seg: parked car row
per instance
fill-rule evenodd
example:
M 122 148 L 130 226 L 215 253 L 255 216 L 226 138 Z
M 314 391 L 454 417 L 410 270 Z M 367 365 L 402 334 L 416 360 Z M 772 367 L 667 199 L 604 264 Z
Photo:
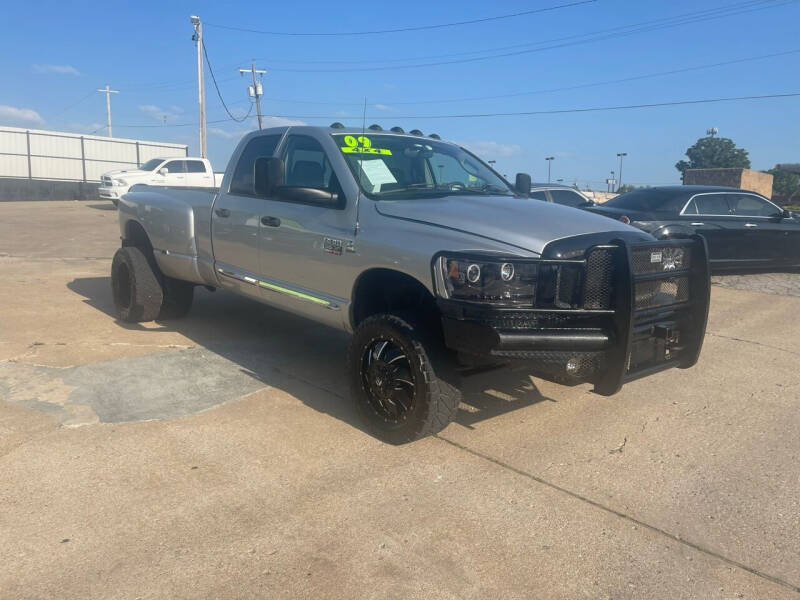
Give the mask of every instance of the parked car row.
M 700 235 L 707 241 L 711 269 L 715 271 L 783 269 L 800 267 L 800 215 L 786 211 L 761 195 L 747 190 L 713 186 L 664 186 L 634 190 L 616 197 L 602 204 L 596 204 L 574 189 L 566 186 L 550 184 L 532 184 L 531 198 L 587 210 L 634 226 L 663 240 Z
M 123 195 L 128 192 L 133 185 L 141 184 L 157 186 L 198 188 L 214 188 L 218 187 L 223 174 L 214 173 L 209 161 L 204 158 L 180 157 L 172 158 L 154 158 L 146 162 L 136 169 L 124 170 L 114 170 L 103 174 L 98 192 L 101 199 L 109 199 L 116 206 Z

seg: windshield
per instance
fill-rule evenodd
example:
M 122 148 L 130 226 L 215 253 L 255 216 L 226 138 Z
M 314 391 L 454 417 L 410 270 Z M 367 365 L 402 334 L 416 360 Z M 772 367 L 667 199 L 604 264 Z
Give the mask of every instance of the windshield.
M 667 191 L 651 189 L 646 189 L 642 190 L 637 190 L 620 195 L 604 203 L 603 206 L 647 212 L 669 212 L 680 209 L 685 200 L 685 195 Z
M 148 161 L 139 167 L 140 170 L 147 171 L 153 171 L 165 160 L 160 158 L 156 158 Z
M 376 199 L 394 199 L 459 194 L 482 195 L 513 195 L 507 183 L 473 155 L 456 146 L 425 138 L 378 134 L 359 135 L 333 134 L 334 139 L 363 192 Z

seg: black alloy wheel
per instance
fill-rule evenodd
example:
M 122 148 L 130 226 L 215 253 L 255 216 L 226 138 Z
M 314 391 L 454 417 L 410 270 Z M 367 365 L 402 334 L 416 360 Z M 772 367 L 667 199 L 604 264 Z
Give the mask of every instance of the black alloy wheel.
M 414 407 L 416 396 L 414 374 L 407 355 L 401 347 L 391 340 L 379 338 L 374 340 L 364 349 L 361 371 L 365 390 L 372 408 L 388 422 L 399 423 L 405 420 Z

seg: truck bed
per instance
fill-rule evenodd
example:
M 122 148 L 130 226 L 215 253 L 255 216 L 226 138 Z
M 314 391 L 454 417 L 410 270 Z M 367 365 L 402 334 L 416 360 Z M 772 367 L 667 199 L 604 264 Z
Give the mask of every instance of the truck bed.
M 213 256 L 211 244 L 211 209 L 217 193 L 216 189 L 183 188 L 136 185 L 119 202 L 121 237 L 125 239 L 130 237 L 129 229 L 135 221 L 144 228 L 153 247 L 153 251 L 160 268 L 166 275 L 202 284 L 215 285 L 216 281 L 213 271 Z

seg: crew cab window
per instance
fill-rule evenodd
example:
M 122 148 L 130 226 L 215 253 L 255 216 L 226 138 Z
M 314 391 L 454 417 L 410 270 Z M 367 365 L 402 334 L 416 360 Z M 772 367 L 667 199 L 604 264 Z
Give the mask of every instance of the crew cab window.
M 585 206 L 587 203 L 586 199 L 579 194 L 569 190 L 550 190 L 550 194 L 554 202 L 563 205 L 573 207 L 578 207 Z
M 173 160 L 175 161 L 170 161 L 165 164 L 163 168 L 166 168 L 170 174 L 181 173 L 185 173 L 185 166 L 184 161 L 180 160 Z
M 289 187 L 304 187 L 335 191 L 331 189 L 332 175 L 332 168 L 319 142 L 313 138 L 305 136 L 291 136 L 287 143 L 285 157 L 285 185 Z
M 207 173 L 205 164 L 201 161 L 195 160 L 188 160 L 185 161 L 188 173 Z
M 229 190 L 231 194 L 255 196 L 254 181 L 254 175 L 255 163 L 258 158 L 265 158 L 272 157 L 277 146 L 281 138 L 281 135 L 266 135 L 253 138 L 247 144 L 243 151 L 235 168 Z
M 730 209 L 724 194 L 707 194 L 694 197 L 690 205 L 694 204 L 694 211 L 689 210 L 690 207 L 687 207 L 686 213 L 713 216 L 726 216 L 731 214 Z
M 531 198 L 547 202 L 548 200 L 547 195 L 546 197 L 546 192 L 542 190 L 538 190 L 540 191 L 532 191 L 530 195 Z
M 773 216 L 780 213 L 780 209 L 766 200 L 754 195 L 746 194 L 727 194 L 728 203 L 735 215 L 742 216 L 757 216 L 766 217 Z

